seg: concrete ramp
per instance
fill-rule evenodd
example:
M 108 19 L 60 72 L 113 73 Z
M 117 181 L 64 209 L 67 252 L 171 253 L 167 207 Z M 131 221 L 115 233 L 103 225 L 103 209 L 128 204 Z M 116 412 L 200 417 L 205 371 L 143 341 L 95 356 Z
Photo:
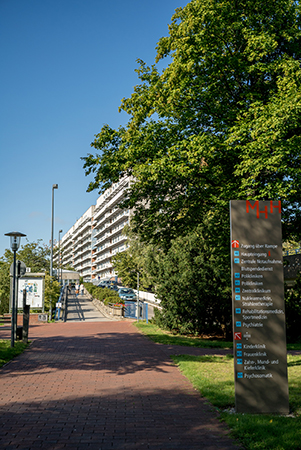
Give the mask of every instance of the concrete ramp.
M 68 297 L 67 318 L 66 322 L 78 322 L 82 321 L 89 322 L 93 322 L 110 321 L 111 319 L 105 316 L 93 305 L 92 300 L 85 295 L 78 294 L 78 297 L 74 294 L 69 294 Z

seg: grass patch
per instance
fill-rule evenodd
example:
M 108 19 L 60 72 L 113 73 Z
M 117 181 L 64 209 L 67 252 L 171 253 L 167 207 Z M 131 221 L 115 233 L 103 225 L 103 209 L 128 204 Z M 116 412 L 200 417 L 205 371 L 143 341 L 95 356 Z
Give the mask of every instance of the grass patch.
M 224 348 L 226 349 L 233 348 L 233 343 L 222 340 L 216 339 L 204 339 L 197 337 L 186 337 L 182 335 L 175 335 L 161 329 L 155 325 L 150 323 L 148 324 L 145 322 L 139 321 L 139 323 L 136 322 L 133 324 L 149 338 L 154 342 L 169 345 L 175 345 L 195 347 L 208 348 Z
M 28 344 L 25 344 L 21 341 L 17 341 L 16 340 L 15 345 L 12 349 L 10 340 L 0 340 L 0 367 L 1 367 L 12 359 L 16 356 L 20 354 L 27 348 Z
M 146 323 L 145 321 L 133 322 L 136 327 L 154 342 L 169 345 L 175 345 L 195 347 L 204 348 L 212 348 L 233 349 L 233 342 L 229 342 L 222 339 L 206 339 L 198 337 L 191 337 L 180 335 L 179 334 L 175 335 L 169 332 L 163 330 L 151 323 Z M 296 344 L 287 344 L 287 350 L 301 350 L 301 342 Z
M 173 359 L 183 373 L 201 393 L 205 397 L 221 412 L 221 418 L 230 426 L 232 436 L 240 441 L 247 450 L 300 450 L 301 444 L 301 356 L 288 355 L 289 402 L 291 410 L 296 417 L 287 417 L 271 415 L 231 414 L 223 410 L 235 406 L 234 385 L 234 374 L 233 357 L 229 355 L 223 357 L 211 356 L 201 356 L 197 357 L 185 355 L 186 356 L 174 356 Z

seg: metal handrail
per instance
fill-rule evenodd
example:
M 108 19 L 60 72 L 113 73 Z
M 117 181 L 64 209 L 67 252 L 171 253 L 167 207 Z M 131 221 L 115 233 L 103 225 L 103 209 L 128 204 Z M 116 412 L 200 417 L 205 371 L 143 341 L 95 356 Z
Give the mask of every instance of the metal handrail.
M 297 248 L 299 249 L 293 249 L 285 251 L 283 253 L 284 256 L 289 256 L 297 254 L 301 254 L 301 248 Z

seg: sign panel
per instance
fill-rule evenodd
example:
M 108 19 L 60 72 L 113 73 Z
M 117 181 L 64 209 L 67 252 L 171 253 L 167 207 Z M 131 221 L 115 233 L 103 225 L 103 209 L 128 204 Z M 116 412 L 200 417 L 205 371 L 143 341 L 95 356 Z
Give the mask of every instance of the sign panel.
M 44 278 L 40 277 L 25 277 L 19 279 L 18 284 L 18 291 L 17 304 L 18 309 L 23 309 L 23 291 L 25 288 L 27 292 L 26 299 L 26 304 L 29 305 L 33 309 L 42 309 L 44 301 L 44 289 L 43 291 Z
M 281 202 L 267 201 L 230 201 L 231 232 L 231 258 L 234 352 L 236 413 L 278 413 L 285 414 L 289 413 L 288 394 L 286 337 L 284 299 L 282 249 L 281 214 Z
M 48 321 L 48 317 L 47 314 L 39 314 L 38 317 L 38 322 L 46 322 Z
M 16 263 L 16 270 L 15 274 L 17 277 L 21 277 L 22 276 L 26 273 L 27 269 L 25 263 L 19 260 L 17 260 Z M 12 263 L 10 267 L 10 275 L 13 276 L 13 271 L 14 263 Z

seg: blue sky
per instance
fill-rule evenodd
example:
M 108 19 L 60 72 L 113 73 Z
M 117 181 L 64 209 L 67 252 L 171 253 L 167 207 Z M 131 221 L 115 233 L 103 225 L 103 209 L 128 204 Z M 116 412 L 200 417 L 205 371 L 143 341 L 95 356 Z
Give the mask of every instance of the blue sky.
M 51 232 L 51 201 L 52 185 L 56 183 L 60 186 L 55 192 L 55 222 L 54 237 L 57 238 L 59 229 L 63 229 L 63 235 L 98 197 L 97 192 L 86 193 L 89 178 L 85 177 L 80 158 L 93 150 L 89 145 L 105 123 L 116 128 L 128 121 L 127 114 L 118 112 L 122 97 L 129 97 L 138 81 L 137 74 L 133 71 L 137 68 L 136 59 L 141 58 L 149 65 L 154 63 L 156 45 L 161 36 L 168 36 L 168 25 L 176 8 L 187 5 L 187 0 L 127 0 L 77 0 L 0 0 L 0 113 L 1 185 L 0 257 L 9 246 L 9 238 L 3 235 L 11 231 L 19 231 L 27 235 L 30 242 L 40 239 L 49 244 Z

